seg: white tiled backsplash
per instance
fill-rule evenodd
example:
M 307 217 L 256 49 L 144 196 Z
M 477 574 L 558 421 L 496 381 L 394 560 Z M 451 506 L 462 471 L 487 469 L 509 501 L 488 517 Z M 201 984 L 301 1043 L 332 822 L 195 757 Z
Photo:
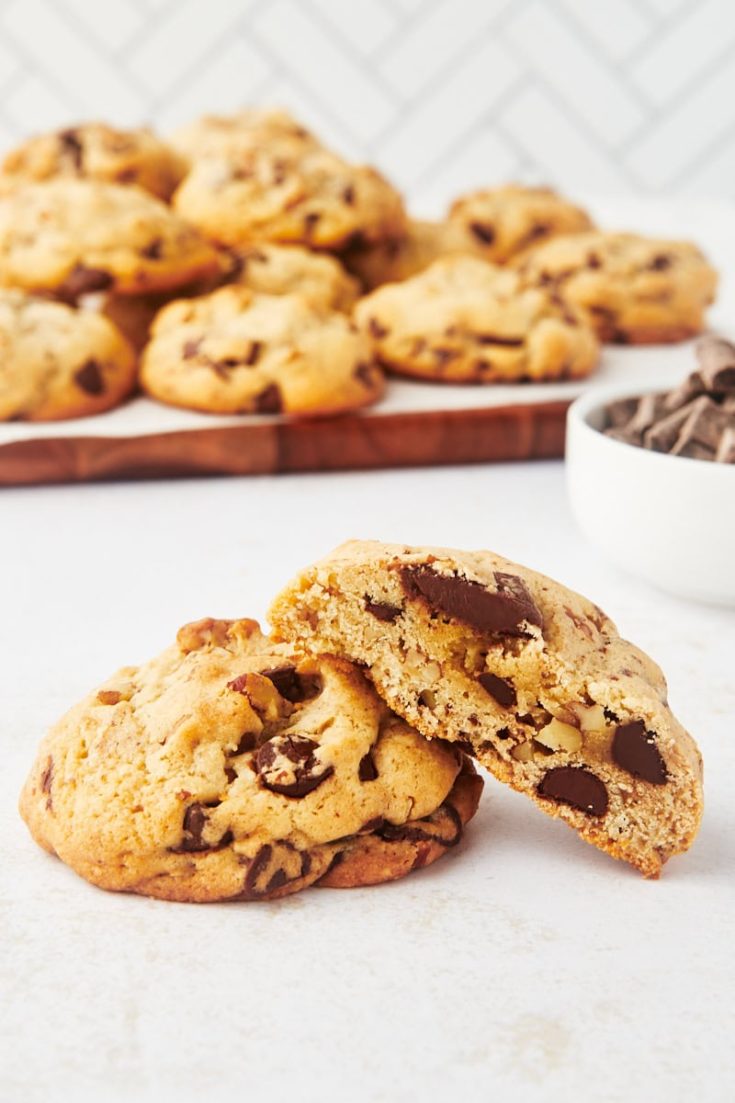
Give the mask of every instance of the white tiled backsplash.
M 244 104 L 271 103 L 289 107 L 345 154 L 374 161 L 407 191 L 419 208 L 436 208 L 454 193 L 485 183 L 510 179 L 551 182 L 573 193 L 664 193 L 735 198 L 735 0 L 0 0 L 0 143 L 6 148 L 26 133 L 93 116 L 126 125 L 149 120 L 164 131 L 205 110 L 226 112 Z

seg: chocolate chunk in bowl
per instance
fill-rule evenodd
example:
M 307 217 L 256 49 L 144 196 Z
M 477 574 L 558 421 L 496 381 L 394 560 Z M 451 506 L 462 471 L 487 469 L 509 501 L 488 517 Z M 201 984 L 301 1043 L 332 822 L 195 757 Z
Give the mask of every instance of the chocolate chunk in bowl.
M 735 497 L 735 346 L 719 338 L 707 337 L 698 343 L 690 374 L 670 390 L 654 395 L 631 395 L 629 387 L 592 388 L 573 403 L 567 415 L 566 479 L 572 511 L 583 533 L 600 552 L 626 570 L 673 594 L 711 603 L 735 605 L 735 522 L 733 518 Z

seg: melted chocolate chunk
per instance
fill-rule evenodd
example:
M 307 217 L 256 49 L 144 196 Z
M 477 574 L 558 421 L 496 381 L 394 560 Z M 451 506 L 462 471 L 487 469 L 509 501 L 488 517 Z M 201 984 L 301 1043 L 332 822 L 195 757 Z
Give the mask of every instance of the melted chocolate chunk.
M 521 347 L 524 343 L 524 337 L 509 337 L 493 334 L 477 334 L 476 337 L 477 342 L 482 345 L 494 345 L 506 347 Z
M 357 379 L 367 387 L 372 387 L 375 381 L 375 370 L 370 364 L 362 362 L 357 364 L 353 370 L 353 377 Z
M 490 224 L 477 221 L 469 222 L 469 228 L 472 234 L 483 244 L 492 244 L 496 236 L 494 227 Z
M 632 721 L 618 726 L 613 738 L 612 749 L 612 756 L 617 765 L 633 775 L 653 784 L 661 785 L 667 783 L 668 775 L 665 763 L 657 747 L 654 734 L 646 729 L 643 721 Z
M 246 753 L 253 750 L 257 744 L 257 738 L 255 734 L 250 732 L 246 732 L 241 737 L 238 744 L 233 753 L 236 756 Z
M 192 359 L 198 354 L 202 344 L 202 338 L 187 340 L 182 347 L 182 355 L 183 359 Z
M 296 667 L 290 663 L 280 667 L 262 671 L 262 675 L 270 680 L 275 686 L 280 695 L 292 703 L 299 703 L 317 696 L 321 689 L 321 680 L 315 675 L 303 675 L 298 672 Z
M 110 273 L 102 269 L 87 267 L 82 264 L 77 264 L 69 273 L 63 283 L 57 290 L 59 297 L 73 301 L 83 295 L 108 289 L 114 282 Z
M 255 411 L 259 413 L 282 413 L 283 405 L 282 395 L 277 384 L 269 384 L 255 399 Z
M 604 783 L 592 772 L 582 767 L 564 766 L 550 769 L 539 784 L 538 791 L 540 795 L 571 806 L 594 816 L 604 816 L 608 808 L 608 795 Z
M 382 325 L 376 317 L 371 316 L 368 321 L 368 327 L 370 335 L 377 339 L 380 339 L 388 335 L 389 331 L 387 328 Z
M 372 755 L 369 750 L 360 761 L 358 771 L 359 781 L 366 782 L 376 780 L 378 776 L 378 771 Z
M 270 862 L 272 854 L 272 848 L 269 844 L 265 844 L 259 850 L 249 864 L 244 885 L 245 893 L 249 895 L 258 895 L 257 883 L 260 876 L 265 870 Z
M 406 840 L 414 842 L 436 842 L 447 848 L 454 846 L 460 841 L 463 831 L 462 821 L 455 808 L 450 803 L 445 803 L 431 815 L 420 820 L 397 825 L 386 822 L 378 834 L 387 841 L 395 841 Z
M 502 707 L 507 708 L 514 707 L 517 702 L 517 697 L 515 689 L 512 683 L 490 672 L 486 672 L 479 675 L 478 680 L 482 686 Z
M 40 777 L 41 785 L 41 790 L 46 793 L 50 793 L 53 779 L 54 765 L 53 757 L 49 756 L 44 770 Z
M 332 765 L 324 766 L 318 762 L 315 753 L 319 748 L 319 744 L 304 736 L 292 734 L 275 736 L 261 746 L 256 756 L 256 767 L 261 784 L 271 791 L 293 798 L 302 798 L 314 790 L 334 773 Z
M 263 344 L 261 341 L 253 340 L 250 344 L 248 351 L 242 362 L 247 366 L 252 366 L 256 364 L 262 352 Z
M 105 388 L 104 379 L 98 363 L 93 359 L 89 359 L 74 375 L 74 381 L 85 393 L 95 396 L 104 393 Z
M 354 205 L 355 199 L 355 191 L 353 185 L 347 185 L 342 192 L 342 198 L 345 203 L 350 206 Z
M 157 260 L 161 259 L 163 248 L 163 241 L 159 236 L 150 242 L 147 246 L 140 250 L 142 256 L 152 260 Z
M 184 815 L 183 824 L 184 834 L 180 845 L 175 852 L 184 853 L 193 853 L 219 849 L 229 844 L 234 836 L 228 830 L 216 844 L 210 844 L 203 840 L 203 832 L 208 820 L 206 808 L 211 807 L 216 807 L 216 803 L 212 805 L 205 805 L 201 803 L 194 803 L 188 807 Z
M 524 625 L 529 624 L 543 627 L 542 617 L 521 577 L 495 571 L 496 592 L 489 591 L 481 583 L 455 575 L 441 575 L 428 566 L 408 566 L 401 569 L 401 579 L 405 591 L 410 598 L 422 597 L 433 607 L 483 632 L 496 632 L 514 636 L 528 635 Z
M 652 259 L 648 266 L 650 270 L 661 271 L 669 269 L 672 263 L 672 257 L 666 254 L 657 254 Z
M 395 621 L 402 611 L 400 607 L 387 603 L 381 602 L 376 602 L 370 599 L 369 595 L 364 594 L 364 603 L 366 611 L 373 615 L 378 620 L 391 623 Z
M 59 131 L 58 137 L 62 148 L 62 154 L 70 159 L 75 169 L 80 171 L 83 161 L 83 147 L 78 135 L 78 131 L 72 128 Z

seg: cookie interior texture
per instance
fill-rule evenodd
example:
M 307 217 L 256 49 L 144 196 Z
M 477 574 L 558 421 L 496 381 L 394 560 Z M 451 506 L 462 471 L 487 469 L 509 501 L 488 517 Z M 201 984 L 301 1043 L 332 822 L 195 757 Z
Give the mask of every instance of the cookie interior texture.
M 428 742 L 388 710 L 359 669 L 339 659 L 312 659 L 288 646 L 271 644 L 253 620 L 205 620 L 181 628 L 176 643 L 151 662 L 123 669 L 74 708 L 46 736 L 21 796 L 20 809 L 36 841 L 88 880 L 104 888 L 184 901 L 275 899 L 316 883 L 341 888 L 390 880 L 436 860 L 460 839 L 464 823 L 474 814 L 483 783 L 457 748 L 445 742 Z
M 669 857 L 688 848 L 697 833 L 702 811 L 701 757 L 695 743 L 668 709 L 665 678 L 652 660 L 619 636 L 613 623 L 591 602 L 550 579 L 489 552 L 469 552 L 352 541 L 300 574 L 273 603 L 270 615 L 276 634 L 311 650 L 334 654 L 364 664 L 386 703 L 426 736 L 455 740 L 501 780 L 526 793 L 548 814 L 562 818 L 589 842 L 654 878 Z

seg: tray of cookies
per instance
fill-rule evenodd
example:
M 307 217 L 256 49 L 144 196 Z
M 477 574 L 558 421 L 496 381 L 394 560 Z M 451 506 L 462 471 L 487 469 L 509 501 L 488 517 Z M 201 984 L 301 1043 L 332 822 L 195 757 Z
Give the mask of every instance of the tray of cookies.
M 147 129 L 123 131 L 95 122 L 31 139 L 4 158 L 0 181 L 0 485 L 112 478 L 362 468 L 553 457 L 563 455 L 565 410 L 591 379 L 658 387 L 674 385 L 683 373 L 679 344 L 700 332 L 717 287 L 717 273 L 696 245 L 598 228 L 583 208 L 546 188 L 504 184 L 456 198 L 442 220 L 412 219 L 399 192 L 375 168 L 348 163 L 282 110 L 251 109 L 229 116 L 205 116 L 164 141 Z

